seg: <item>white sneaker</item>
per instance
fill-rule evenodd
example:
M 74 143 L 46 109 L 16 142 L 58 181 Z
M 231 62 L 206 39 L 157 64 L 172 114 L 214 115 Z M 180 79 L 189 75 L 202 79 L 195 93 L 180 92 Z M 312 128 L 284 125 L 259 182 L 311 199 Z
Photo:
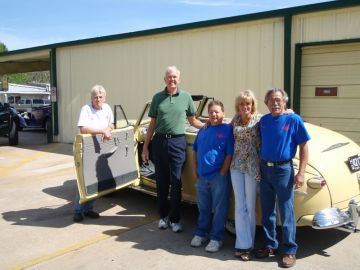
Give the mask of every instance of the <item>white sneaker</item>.
M 199 247 L 205 242 L 205 238 L 197 235 L 195 235 L 191 241 L 190 245 L 193 247 Z
M 169 225 L 173 232 L 175 233 L 182 232 L 182 227 L 180 223 L 174 223 L 170 222 Z
M 160 219 L 158 224 L 158 228 L 161 229 L 165 230 L 166 229 L 168 228 L 169 224 L 168 217 L 167 217 Z
M 210 252 L 215 252 L 219 251 L 219 250 L 222 245 L 222 241 L 212 240 L 210 240 L 210 241 L 206 247 L 205 246 L 205 251 Z

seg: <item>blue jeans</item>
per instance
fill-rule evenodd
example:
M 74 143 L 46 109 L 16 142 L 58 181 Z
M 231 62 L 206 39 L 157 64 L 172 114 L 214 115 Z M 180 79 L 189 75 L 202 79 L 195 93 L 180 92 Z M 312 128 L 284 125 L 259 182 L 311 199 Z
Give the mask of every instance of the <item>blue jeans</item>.
M 208 235 L 211 240 L 221 241 L 223 238 L 223 234 L 227 218 L 229 202 L 230 182 L 229 172 L 224 177 L 218 173 L 210 179 L 201 177 L 197 181 L 197 202 L 199 214 L 198 219 L 197 226 L 194 231 L 194 234 L 203 237 Z
M 93 210 L 93 207 L 95 200 L 88 201 L 84 203 L 80 204 L 79 202 L 80 198 L 78 190 L 76 192 L 76 196 L 74 204 L 74 214 L 82 214 Z
M 243 173 L 239 170 L 235 169 L 231 169 L 231 178 L 235 201 L 235 222 L 236 236 L 235 249 L 251 249 L 254 247 L 254 243 L 256 227 L 256 199 L 258 182 L 247 173 Z
M 292 162 L 272 167 L 268 167 L 265 163 L 261 163 L 261 172 L 260 193 L 262 213 L 262 223 L 265 235 L 265 246 L 270 248 L 277 249 L 279 245 L 276 235 L 276 201 L 278 205 L 282 226 L 282 245 L 284 254 L 296 254 L 297 250 L 296 237 L 296 226 L 294 214 L 294 192 L 293 188 L 294 180 L 294 172 Z

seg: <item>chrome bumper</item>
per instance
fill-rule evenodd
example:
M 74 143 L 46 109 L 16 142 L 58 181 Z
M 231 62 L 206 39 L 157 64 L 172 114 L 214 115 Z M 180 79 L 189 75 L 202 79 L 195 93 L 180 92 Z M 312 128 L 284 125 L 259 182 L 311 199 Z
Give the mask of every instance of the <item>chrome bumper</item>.
M 335 208 L 330 208 L 319 211 L 315 213 L 312 223 L 312 228 L 317 229 L 327 229 L 334 228 L 348 232 L 356 232 L 359 219 L 360 211 L 360 206 L 358 202 L 354 200 L 350 200 L 347 210 L 343 212 L 339 210 L 341 209 Z

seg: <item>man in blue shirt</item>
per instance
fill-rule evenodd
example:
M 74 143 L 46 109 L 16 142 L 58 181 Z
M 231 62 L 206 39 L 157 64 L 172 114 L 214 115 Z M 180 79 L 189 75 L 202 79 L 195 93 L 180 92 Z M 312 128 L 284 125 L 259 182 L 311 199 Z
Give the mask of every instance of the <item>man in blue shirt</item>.
M 230 181 L 229 170 L 232 158 L 234 146 L 234 141 L 232 127 L 231 125 L 223 123 L 224 113 L 224 108 L 222 102 L 218 101 L 211 101 L 208 106 L 208 110 L 210 125 L 206 128 L 200 130 L 193 144 L 195 172 L 198 178 L 196 187 L 197 189 L 197 202 L 199 213 L 197 225 L 194 231 L 195 235 L 191 242 L 191 246 L 195 247 L 199 247 L 205 242 L 205 238 L 209 237 L 210 241 L 204 249 L 209 252 L 214 252 L 218 251 L 222 244 L 223 234 L 227 217 L 229 198 Z
M 262 215 L 262 223 L 265 235 L 265 247 L 257 251 L 256 257 L 260 258 L 264 258 L 275 254 L 279 245 L 276 235 L 276 202 L 277 202 L 280 214 L 282 226 L 282 241 L 283 249 L 282 266 L 287 268 L 295 265 L 297 248 L 296 239 L 296 223 L 294 215 L 294 189 L 303 186 L 305 169 L 308 159 L 308 148 L 307 141 L 311 138 L 306 130 L 303 122 L 300 116 L 296 114 L 286 114 L 286 105 L 288 97 L 285 91 L 281 89 L 273 89 L 268 91 L 265 97 L 265 102 L 271 114 L 264 115 L 260 121 L 261 145 L 260 153 L 261 161 L 261 173 L 260 192 Z M 294 177 L 294 172 L 292 164 L 292 160 L 295 156 L 298 145 L 299 147 L 299 167 L 298 172 Z

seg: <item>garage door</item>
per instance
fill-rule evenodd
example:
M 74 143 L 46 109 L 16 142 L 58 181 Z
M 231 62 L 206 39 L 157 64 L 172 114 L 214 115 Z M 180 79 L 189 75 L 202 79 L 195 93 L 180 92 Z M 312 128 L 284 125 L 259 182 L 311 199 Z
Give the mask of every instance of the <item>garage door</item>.
M 300 104 L 301 114 L 305 121 L 319 125 L 339 132 L 349 137 L 360 144 L 360 43 L 322 46 L 304 47 L 302 53 L 301 82 L 301 97 Z

